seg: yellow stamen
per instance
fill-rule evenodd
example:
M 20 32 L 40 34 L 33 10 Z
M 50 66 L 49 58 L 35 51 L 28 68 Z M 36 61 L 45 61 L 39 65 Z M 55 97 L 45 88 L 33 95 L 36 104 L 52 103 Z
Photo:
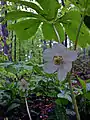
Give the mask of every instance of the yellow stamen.
M 55 65 L 59 65 L 63 63 L 63 59 L 62 56 L 55 56 L 53 57 L 54 63 Z

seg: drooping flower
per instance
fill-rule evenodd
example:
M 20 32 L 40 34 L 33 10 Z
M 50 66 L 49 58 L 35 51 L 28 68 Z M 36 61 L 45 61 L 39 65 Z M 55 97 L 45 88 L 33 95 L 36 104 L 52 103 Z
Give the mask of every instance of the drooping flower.
M 51 73 L 49 74 L 56 72 L 58 73 L 58 79 L 60 80 L 64 80 L 66 77 L 67 73 L 71 70 L 72 66 L 72 61 L 75 61 L 77 57 L 77 52 L 75 51 L 71 51 L 67 49 L 64 45 L 60 44 L 54 44 L 52 48 L 49 48 L 44 51 L 43 55 L 44 61 L 45 61 L 44 66 L 43 68 L 46 73 Z

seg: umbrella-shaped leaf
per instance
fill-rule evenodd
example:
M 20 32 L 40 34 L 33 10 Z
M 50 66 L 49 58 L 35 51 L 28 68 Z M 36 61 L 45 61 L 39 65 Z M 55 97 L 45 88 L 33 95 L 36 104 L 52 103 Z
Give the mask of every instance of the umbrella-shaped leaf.
M 22 11 L 16 10 L 18 11 L 13 11 L 8 13 L 5 18 L 7 19 L 5 20 L 16 20 L 22 18 L 32 17 L 35 18 L 39 18 L 39 15 L 37 14 L 35 14 L 31 12 Z
M 90 31 L 90 21 L 89 23 L 90 19 L 90 16 L 87 16 L 87 14 L 84 18 L 84 23 L 88 28 Z
M 44 22 L 42 26 L 43 36 L 44 34 L 45 39 L 52 40 L 52 39 L 57 41 L 57 36 L 54 29 L 53 24 L 46 23 Z
M 89 6 L 86 11 L 86 13 L 89 17 L 90 15 L 90 6 Z
M 63 24 L 65 28 L 65 30 L 68 35 L 71 41 L 72 40 L 74 42 L 75 42 L 78 30 L 80 24 L 81 16 L 79 12 L 75 10 L 72 10 L 68 12 L 61 18 Z M 90 39 L 89 41 L 90 37 L 90 33 L 88 29 L 84 24 L 84 22 L 81 27 L 78 39 L 78 44 L 82 47 L 84 47 L 88 44 L 86 43 L 90 44 Z
M 11 25 L 8 27 L 12 30 L 16 30 L 15 31 L 19 39 L 20 38 L 22 40 L 26 40 L 35 35 L 36 32 L 40 24 L 40 21 L 36 19 L 26 19 L 28 20 L 24 20 Z
M 49 20 L 51 20 L 55 18 L 57 14 L 57 12 L 60 7 L 60 4 L 56 1 L 58 0 L 36 0 L 41 6 L 45 12 L 46 13 L 48 14 L 44 16 L 46 17 L 45 18 Z
M 86 8 L 90 6 L 90 0 L 69 0 L 70 2 L 79 8 Z
M 41 14 L 45 14 L 43 10 L 36 4 L 33 2 L 24 1 L 20 0 L 5 0 L 10 2 L 19 3 L 21 5 L 23 5 L 33 9 L 38 13 Z

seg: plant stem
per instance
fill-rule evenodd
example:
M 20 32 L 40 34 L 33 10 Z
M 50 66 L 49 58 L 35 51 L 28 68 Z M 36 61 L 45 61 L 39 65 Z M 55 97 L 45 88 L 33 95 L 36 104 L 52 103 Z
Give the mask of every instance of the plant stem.
M 76 50 L 77 45 L 80 32 L 80 30 L 82 26 L 84 18 L 84 15 L 83 15 L 80 22 L 77 33 L 76 37 L 75 46 L 74 50 Z
M 54 24 L 53 26 L 54 30 L 56 34 L 59 44 L 60 42 L 60 37 L 56 28 Z
M 32 120 L 31 116 L 28 105 L 27 98 L 25 96 L 25 100 L 27 111 L 28 115 L 30 120 Z
M 82 16 L 78 29 L 76 37 L 75 46 L 74 50 L 76 50 L 77 45 L 80 32 L 84 19 L 85 13 L 86 13 L 86 9 L 88 4 L 88 0 L 86 0 L 85 4 L 84 2 L 85 6 L 85 9 L 83 14 L 82 15 Z
M 72 96 L 72 100 L 76 114 L 76 116 L 77 120 L 80 120 L 80 117 L 79 113 L 78 108 L 75 97 L 73 90 L 72 85 L 70 78 L 70 74 L 69 73 L 68 81 L 70 89 L 71 94 Z

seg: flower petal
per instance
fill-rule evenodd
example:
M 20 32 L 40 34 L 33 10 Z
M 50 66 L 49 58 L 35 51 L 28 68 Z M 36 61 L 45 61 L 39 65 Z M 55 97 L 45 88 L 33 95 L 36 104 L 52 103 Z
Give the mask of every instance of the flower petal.
M 58 56 L 62 56 L 66 51 L 66 47 L 64 45 L 60 44 L 54 44 L 52 50 L 54 54 L 54 55 Z
M 52 49 L 53 48 L 50 48 L 46 49 L 43 53 L 43 57 L 45 61 L 52 61 L 54 56 Z
M 71 70 L 72 66 L 72 62 L 71 61 L 67 61 L 63 63 L 64 70 L 68 72 Z
M 44 71 L 47 73 L 52 73 L 56 72 L 59 66 L 53 64 L 53 62 L 47 62 L 49 63 L 45 63 L 43 67 Z
M 78 55 L 76 51 L 72 51 L 68 50 L 63 54 L 63 57 L 64 61 L 75 61 L 76 60 Z
M 65 80 L 67 73 L 67 71 L 65 70 L 63 65 L 62 64 L 58 70 L 58 79 L 62 81 Z
M 56 48 L 62 49 L 66 49 L 66 48 L 63 44 L 55 43 L 53 44 L 53 48 L 55 48 L 58 49 Z

